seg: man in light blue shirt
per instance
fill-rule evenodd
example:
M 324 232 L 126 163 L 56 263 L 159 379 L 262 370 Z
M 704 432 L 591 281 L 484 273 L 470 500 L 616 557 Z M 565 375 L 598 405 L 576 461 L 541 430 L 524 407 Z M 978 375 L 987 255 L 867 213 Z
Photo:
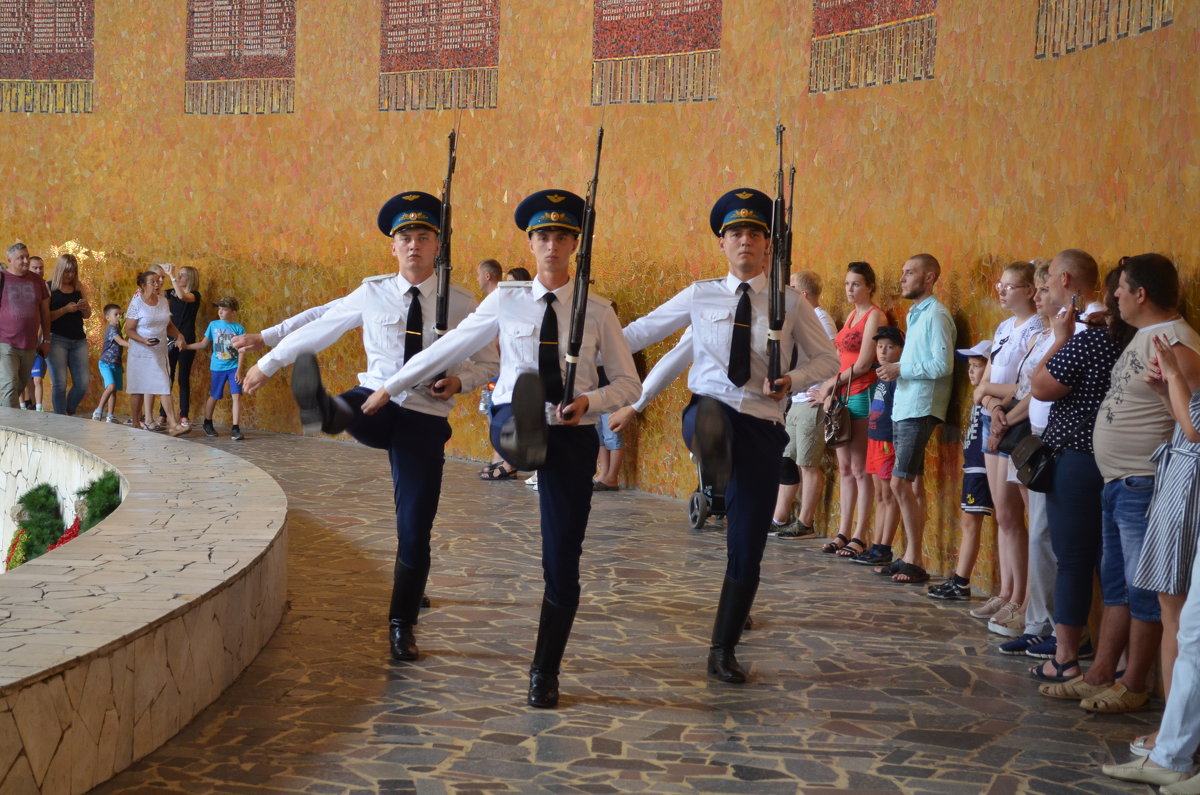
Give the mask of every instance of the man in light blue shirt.
M 925 447 L 936 426 L 944 421 L 952 386 L 955 327 L 950 313 L 932 294 L 940 273 L 940 263 L 930 254 L 918 254 L 905 261 L 901 276 L 902 296 L 914 302 L 907 316 L 906 344 L 899 363 L 880 365 L 876 372 L 881 381 L 897 380 L 892 417 L 896 458 L 890 485 L 900 507 L 907 543 L 904 556 L 876 572 L 890 574 L 895 581 L 905 583 L 925 583 L 930 577 L 922 566 L 923 517 L 912 482 L 924 472 Z

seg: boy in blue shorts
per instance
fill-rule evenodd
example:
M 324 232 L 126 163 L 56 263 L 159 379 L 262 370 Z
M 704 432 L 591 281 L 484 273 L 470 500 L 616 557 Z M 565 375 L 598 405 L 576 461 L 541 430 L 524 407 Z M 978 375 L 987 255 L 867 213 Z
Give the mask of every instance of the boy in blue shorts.
M 983 456 L 983 438 L 988 416 L 976 403 L 972 408 L 964 442 L 960 529 L 962 535 L 955 572 L 944 582 L 929 588 L 927 595 L 931 598 L 943 600 L 970 600 L 969 580 L 977 558 L 984 517 L 994 515 L 994 509 Z M 991 348 L 991 340 L 983 340 L 970 349 L 957 349 L 956 356 L 967 359 L 968 377 L 972 388 L 979 384 L 986 369 Z
M 232 403 L 232 416 L 231 439 L 242 440 L 244 436 L 239 426 L 241 385 L 243 379 L 242 354 L 233 347 L 232 340 L 235 336 L 245 334 L 245 327 L 236 321 L 239 303 L 235 297 L 225 297 L 212 304 L 218 308 L 218 319 L 210 322 L 202 339 L 185 347 L 190 350 L 202 350 L 212 346 L 210 365 L 211 380 L 210 395 L 205 407 L 204 433 L 212 438 L 218 435 L 213 426 L 212 419 L 216 403 L 223 396 L 226 384 L 228 385 Z
M 121 334 L 121 308 L 116 304 L 109 303 L 103 309 L 106 324 L 104 339 L 98 365 L 104 384 L 104 388 L 97 407 L 92 415 L 92 419 L 99 421 L 107 408 L 106 422 L 115 423 L 115 401 L 116 393 L 123 390 L 123 354 L 122 347 L 128 347 L 128 343 Z

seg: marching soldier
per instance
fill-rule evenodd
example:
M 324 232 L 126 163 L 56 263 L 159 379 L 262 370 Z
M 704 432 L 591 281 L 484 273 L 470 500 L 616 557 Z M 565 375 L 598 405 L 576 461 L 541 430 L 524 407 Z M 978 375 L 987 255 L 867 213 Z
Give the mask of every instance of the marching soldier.
M 687 380 L 694 397 L 682 414 L 683 438 L 698 459 L 704 482 L 724 490 L 727 513 L 727 566 L 714 626 L 707 666 L 709 675 L 726 683 L 744 683 L 747 676 L 734 654 L 758 588 L 760 567 L 778 485 L 780 460 L 787 440 L 780 401 L 788 395 L 792 384 L 809 384 L 831 377 L 838 369 L 838 355 L 811 307 L 793 290 L 787 289 L 781 361 L 796 363 L 772 385 L 767 379 L 768 279 L 765 272 L 770 260 L 771 198 L 756 189 L 740 188 L 721 196 L 710 212 L 710 225 L 730 270 L 725 277 L 696 282 L 623 331 L 630 348 L 635 352 L 691 324 L 693 363 Z
M 515 210 L 515 224 L 527 234 L 538 272 L 531 282 L 502 282 L 479 306 L 477 310 L 426 351 L 405 364 L 362 408 L 369 413 L 389 399 L 483 348 L 500 335 L 500 374 L 493 393 L 491 436 L 495 448 L 517 469 L 537 468 L 541 517 L 542 561 L 545 586 L 527 701 L 533 707 L 552 708 L 558 704 L 558 672 L 580 598 L 579 563 L 591 503 L 593 475 L 598 452 L 598 439 L 594 425 L 600 415 L 632 401 L 640 390 L 635 368 L 610 302 L 590 293 L 576 375 L 577 398 L 562 407 L 564 357 L 575 284 L 569 273 L 570 257 L 579 245 L 584 199 L 565 190 L 544 190 L 527 197 Z M 598 359 L 611 383 L 599 388 L 596 367 Z
M 439 500 L 444 462 L 444 447 L 452 432 L 447 418 L 456 392 L 473 390 L 486 383 L 497 365 L 493 346 L 481 346 L 478 355 L 432 382 L 427 378 L 415 381 L 367 416 L 360 407 L 385 380 L 434 339 L 436 283 L 434 264 L 438 246 L 442 202 L 431 194 L 415 191 L 396 195 L 383 206 L 378 217 L 379 230 L 392 240 L 391 249 L 399 264 L 398 274 L 369 277 L 354 292 L 312 312 L 315 317 L 282 338 L 247 374 L 243 386 L 251 393 L 282 367 L 295 363 L 291 385 L 305 426 L 333 434 L 345 430 L 365 446 L 388 450 L 393 479 L 398 544 L 389 617 L 389 643 L 393 659 L 410 662 L 420 657 L 413 633 L 430 567 L 430 538 Z M 359 385 L 335 397 L 324 391 L 314 353 L 328 347 L 349 330 L 363 328 L 363 344 L 367 359 L 367 371 L 358 375 Z M 448 299 L 449 326 L 455 325 L 476 308 L 471 295 L 454 286 Z

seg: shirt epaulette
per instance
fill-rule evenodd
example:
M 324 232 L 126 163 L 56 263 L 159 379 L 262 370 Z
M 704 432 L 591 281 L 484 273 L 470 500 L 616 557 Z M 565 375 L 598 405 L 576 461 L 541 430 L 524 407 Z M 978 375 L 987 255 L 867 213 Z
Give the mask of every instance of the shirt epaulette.
M 588 296 L 589 302 L 594 302 L 603 307 L 612 307 L 613 302 L 605 297 L 594 293 L 589 290 Z
M 388 279 L 393 278 L 397 275 L 394 273 L 390 273 L 386 274 L 382 274 L 374 276 L 367 277 L 363 279 L 363 283 L 378 281 L 382 281 Z
M 451 285 L 451 289 L 452 293 L 456 294 L 462 297 L 474 300 L 474 296 L 470 292 L 463 288 L 457 285 Z
M 530 281 L 503 281 L 498 283 L 498 288 L 510 289 L 524 287 L 528 287 L 533 283 Z
M 697 284 L 713 282 L 723 282 L 726 277 L 722 276 L 708 279 L 697 280 L 693 283 Z

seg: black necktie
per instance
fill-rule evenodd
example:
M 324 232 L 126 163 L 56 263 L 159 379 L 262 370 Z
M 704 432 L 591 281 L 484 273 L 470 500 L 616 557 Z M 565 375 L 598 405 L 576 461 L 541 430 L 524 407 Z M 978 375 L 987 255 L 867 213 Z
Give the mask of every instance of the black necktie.
M 734 385 L 740 387 L 746 384 L 750 377 L 751 308 L 748 283 L 741 283 L 736 290 L 741 293 L 735 312 L 729 361 L 727 373 L 730 380 Z
M 411 299 L 406 328 L 404 351 L 404 361 L 408 361 L 423 349 L 423 315 L 420 303 L 420 291 L 416 286 L 412 286 L 408 292 Z
M 553 293 L 547 293 L 545 297 L 546 307 L 541 326 L 538 360 L 538 372 L 544 386 L 546 400 L 554 405 L 562 401 L 564 393 L 559 361 L 558 318 L 552 306 L 556 298 Z

